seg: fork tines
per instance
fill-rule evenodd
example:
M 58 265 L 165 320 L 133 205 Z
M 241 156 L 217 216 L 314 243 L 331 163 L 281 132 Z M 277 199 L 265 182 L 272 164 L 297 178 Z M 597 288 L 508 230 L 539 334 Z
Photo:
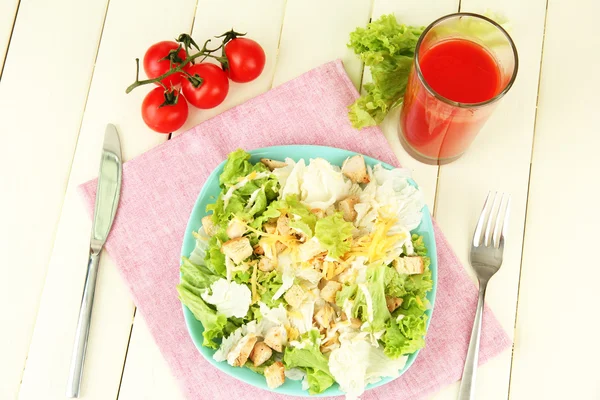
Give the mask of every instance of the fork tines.
M 476 227 L 473 239 L 473 246 L 478 247 L 482 245 L 486 247 L 491 246 L 498 249 L 503 243 L 507 229 L 510 210 L 511 195 L 494 191 L 493 198 L 491 190 L 487 195 L 485 203 Z

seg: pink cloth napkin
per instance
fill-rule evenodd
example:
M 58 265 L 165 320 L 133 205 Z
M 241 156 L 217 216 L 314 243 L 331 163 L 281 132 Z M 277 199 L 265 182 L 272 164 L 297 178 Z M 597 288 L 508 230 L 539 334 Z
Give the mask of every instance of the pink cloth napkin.
M 238 381 L 214 368 L 199 353 L 189 337 L 175 288 L 179 280 L 180 249 L 187 221 L 197 196 L 208 175 L 235 148 L 250 149 L 275 145 L 296 144 L 317 144 L 343 148 L 368 155 L 394 165 L 399 164 L 378 127 L 357 132 L 348 122 L 347 107 L 358 95 L 340 61 L 334 61 L 312 70 L 299 77 L 201 124 L 187 132 L 125 163 L 120 206 L 106 247 L 128 285 L 135 303 L 143 315 L 156 342 L 189 399 L 282 399 L 287 397 L 258 389 Z M 476 303 L 476 289 L 436 225 L 439 271 L 437 299 L 426 343 L 413 366 L 402 376 L 391 383 L 364 393 L 363 399 L 419 399 L 459 379 L 466 354 Z M 509 339 L 491 312 L 485 311 L 480 356 L 481 364 L 510 346 Z M 95 197 L 96 181 L 84 183 L 80 188 L 91 213 Z

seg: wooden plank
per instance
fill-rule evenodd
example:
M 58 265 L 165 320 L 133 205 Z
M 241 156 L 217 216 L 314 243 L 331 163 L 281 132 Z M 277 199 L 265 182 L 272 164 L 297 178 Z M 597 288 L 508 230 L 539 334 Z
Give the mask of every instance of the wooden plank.
M 107 15 L 89 96 L 80 132 L 66 195 L 38 318 L 20 394 L 21 399 L 63 399 L 86 267 L 89 234 L 91 222 L 76 191 L 77 185 L 96 175 L 106 122 L 116 123 L 120 131 L 124 160 L 129 159 L 163 142 L 168 137 L 153 132 L 146 128 L 140 116 L 140 104 L 148 88 L 141 88 L 126 96 L 125 89 L 135 76 L 135 57 L 142 57 L 147 47 L 157 41 L 175 37 L 179 32 L 191 29 L 196 2 L 192 0 L 169 1 L 165 0 L 111 0 Z M 82 390 L 86 399 L 114 399 L 117 395 L 130 332 L 134 308 L 123 280 L 108 257 L 104 255 L 101 260 Z M 71 11 L 65 10 L 64 15 L 73 15 Z
M 512 210 L 502 269 L 491 281 L 487 293 L 487 301 L 502 325 L 512 338 L 514 327 L 526 204 L 541 52 L 545 13 L 545 0 L 537 0 L 524 3 L 516 0 L 462 0 L 462 11 L 483 13 L 488 9 L 504 14 L 509 20 L 512 28 L 511 34 L 518 47 L 520 62 L 517 80 L 510 92 L 504 98 L 465 156 L 455 162 L 441 167 L 439 172 L 436 218 L 447 238 L 468 272 L 472 274 L 468 261 L 468 253 L 473 230 L 489 189 L 512 193 Z M 511 358 L 511 351 L 507 350 L 487 365 L 481 367 L 478 373 L 477 398 L 490 399 L 507 399 L 508 393 Z M 455 399 L 458 388 L 457 384 L 435 397 L 441 399 Z
M 230 91 L 224 103 L 211 110 L 199 110 L 193 109 L 185 126 L 173 135 L 177 135 L 205 120 L 270 89 L 275 69 L 279 40 L 285 5 L 283 0 L 275 2 L 268 0 L 250 2 L 239 0 L 228 4 L 227 10 L 223 9 L 222 2 L 215 0 L 199 0 L 192 35 L 199 44 L 208 38 L 222 33 L 234 27 L 237 31 L 247 32 L 249 37 L 260 43 L 263 47 L 267 56 L 267 63 L 261 76 L 251 83 L 241 84 L 230 82 Z M 182 397 L 168 366 L 157 348 L 145 323 L 139 323 L 141 316 L 136 316 L 136 322 L 132 330 L 127 359 L 124 369 L 119 399 L 162 399 L 166 398 L 177 399 Z M 148 376 L 154 376 L 157 378 L 149 380 Z
M 598 320 L 600 271 L 593 256 L 597 243 L 600 212 L 598 206 L 598 151 L 600 144 L 597 98 L 600 79 L 597 70 L 600 59 L 597 52 L 591 51 L 596 41 L 596 17 L 600 12 L 600 3 L 594 0 L 572 2 L 549 0 L 531 175 L 521 280 L 510 396 L 512 400 L 538 399 L 598 399 L 600 395 L 597 361 L 600 357 L 600 324 Z M 569 26 L 569 34 L 565 35 L 565 26 Z
M 356 87 L 360 84 L 362 72 L 362 63 L 346 45 L 349 40 L 349 34 L 358 26 L 364 26 L 368 22 L 371 11 L 371 3 L 363 0 L 353 0 L 349 1 L 339 0 L 329 1 L 311 0 L 307 1 L 297 0 L 288 0 L 286 10 L 276 71 L 273 81 L 273 86 L 277 86 L 282 83 L 298 76 L 307 71 L 320 65 L 338 58 L 343 61 L 345 69 Z
M 372 19 L 374 20 L 385 14 L 393 13 L 400 23 L 416 26 L 426 25 L 443 15 L 458 11 L 458 0 L 442 0 L 434 1 L 412 0 L 399 2 L 392 0 L 375 0 L 373 8 Z M 424 164 L 412 158 L 404 149 L 400 143 L 398 135 L 399 109 L 389 114 L 380 126 L 392 149 L 398 158 L 402 166 L 411 170 L 414 179 L 424 193 L 426 202 L 432 211 L 434 210 L 437 184 L 438 167 Z M 371 81 L 367 70 L 364 77 L 363 82 Z
M 6 61 L 0 86 L 0 108 L 2 112 L 2 139 L 4 151 L 0 161 L 0 187 L 2 191 L 0 202 L 0 252 L 3 266 L 0 270 L 0 298 L 3 326 L 0 335 L 0 398 L 7 399 L 16 397 L 32 334 L 55 232 L 64 196 L 64 192 L 91 77 L 106 6 L 106 0 L 93 0 L 83 4 L 65 0 L 58 0 L 52 3 L 40 0 L 22 0 L 10 47 L 10 56 Z M 0 12 L 14 13 L 5 1 Z M 75 53 L 77 62 L 72 62 Z M 79 17 L 72 18 L 72 12 Z M 45 45 L 38 45 L 42 39 Z
M 19 0 L 5 0 L 0 3 L 0 76 L 3 68 L 11 36 L 19 5 Z

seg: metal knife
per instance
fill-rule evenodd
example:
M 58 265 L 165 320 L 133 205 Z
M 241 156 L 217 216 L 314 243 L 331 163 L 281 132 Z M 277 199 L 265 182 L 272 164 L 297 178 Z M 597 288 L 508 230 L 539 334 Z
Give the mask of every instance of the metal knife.
M 109 123 L 106 128 L 99 173 L 90 245 L 89 260 L 76 331 L 66 394 L 69 398 L 77 398 L 79 395 L 90 325 L 93 302 L 100 255 L 112 225 L 119 201 L 122 176 L 122 168 L 121 149 L 119 137 L 116 127 Z

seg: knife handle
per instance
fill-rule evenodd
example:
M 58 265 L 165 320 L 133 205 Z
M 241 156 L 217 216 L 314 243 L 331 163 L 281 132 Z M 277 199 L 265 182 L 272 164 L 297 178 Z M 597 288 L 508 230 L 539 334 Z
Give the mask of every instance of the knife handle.
M 80 389 L 90 325 L 98 268 L 100 252 L 91 250 L 90 253 L 86 277 L 79 314 L 78 324 L 76 330 L 73 350 L 66 393 L 66 396 L 70 398 L 78 398 Z

